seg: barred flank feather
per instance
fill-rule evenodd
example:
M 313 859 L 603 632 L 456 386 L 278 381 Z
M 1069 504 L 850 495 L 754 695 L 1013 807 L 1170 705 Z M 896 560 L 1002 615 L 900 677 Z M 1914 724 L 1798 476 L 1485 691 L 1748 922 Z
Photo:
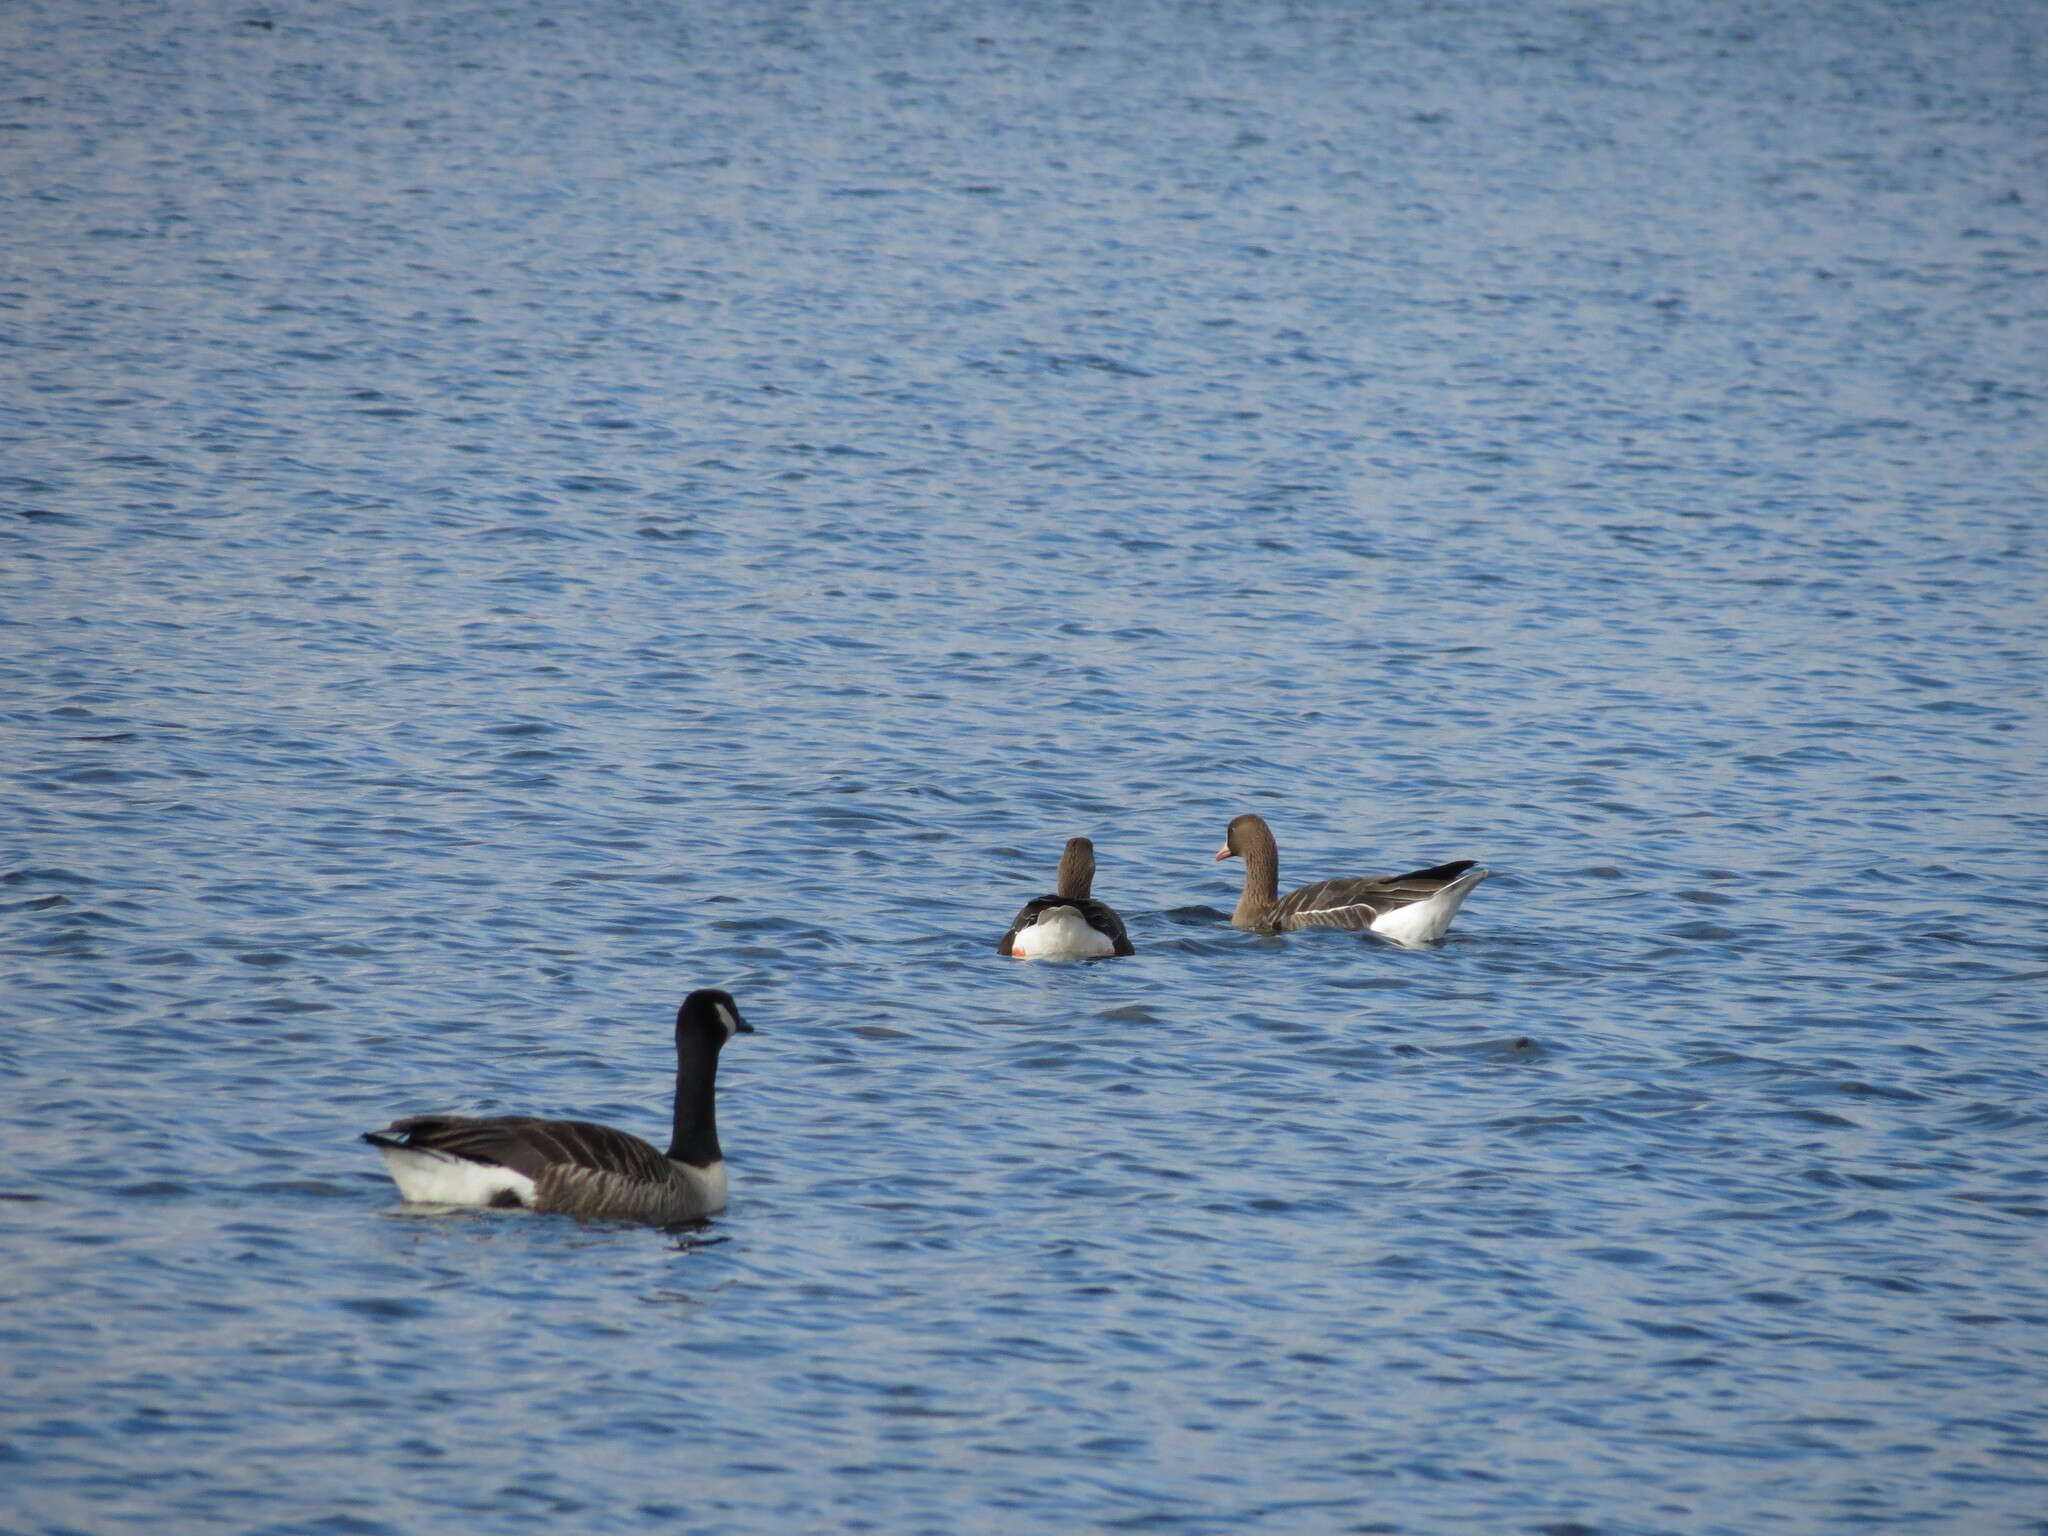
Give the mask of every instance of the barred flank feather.
M 1405 905 L 1428 900 L 1476 865 L 1468 859 L 1392 877 L 1327 880 L 1299 888 L 1274 903 L 1264 924 L 1287 932 L 1307 927 L 1330 927 L 1358 931 L 1370 929 L 1375 919 Z

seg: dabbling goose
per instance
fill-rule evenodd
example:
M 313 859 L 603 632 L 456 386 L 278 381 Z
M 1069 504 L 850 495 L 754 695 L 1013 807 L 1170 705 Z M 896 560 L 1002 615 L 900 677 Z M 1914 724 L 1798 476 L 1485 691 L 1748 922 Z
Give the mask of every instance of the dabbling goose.
M 1090 899 L 1095 865 L 1092 841 L 1082 836 L 1068 841 L 1059 866 L 1056 894 L 1033 898 L 1021 910 L 998 944 L 998 952 L 1006 956 L 1068 960 L 1130 955 L 1135 953 L 1119 915 L 1104 903 Z
M 406 1202 L 521 1208 L 580 1216 L 674 1224 L 714 1213 L 726 1205 L 727 1181 L 715 1124 L 715 1078 L 720 1051 L 734 1033 L 754 1032 L 723 990 L 701 989 L 685 997 L 676 1017 L 677 1076 L 672 1139 L 666 1155 L 636 1136 L 603 1125 L 517 1116 L 469 1117 L 434 1114 L 397 1120 L 383 1132 L 365 1132 L 362 1139 L 378 1147 Z
M 1392 877 L 1337 879 L 1310 884 L 1279 897 L 1277 845 L 1268 825 L 1256 814 L 1243 814 L 1230 822 L 1225 845 L 1214 858 L 1242 857 L 1246 863 L 1241 897 L 1230 922 L 1235 926 L 1277 933 L 1317 927 L 1372 931 L 1407 946 L 1440 939 L 1469 892 L 1491 872 L 1466 859 Z

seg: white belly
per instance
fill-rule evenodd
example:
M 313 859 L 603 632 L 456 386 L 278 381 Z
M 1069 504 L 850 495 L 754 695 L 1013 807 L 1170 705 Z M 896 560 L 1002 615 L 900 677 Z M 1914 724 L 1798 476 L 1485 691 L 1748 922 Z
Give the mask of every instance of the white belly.
M 1089 925 L 1075 908 L 1059 907 L 1044 911 L 1036 923 L 1018 933 L 1013 943 L 1013 954 L 1020 957 L 1062 960 L 1076 960 L 1108 956 L 1114 953 L 1114 944 L 1108 937 Z
M 1409 904 L 1381 915 L 1370 924 L 1371 930 L 1397 943 L 1411 945 L 1431 943 L 1442 937 L 1467 895 L 1489 873 L 1482 868 L 1468 872 L 1426 900 Z
M 515 1195 L 522 1206 L 535 1205 L 536 1186 L 532 1179 L 503 1166 L 485 1165 L 431 1151 L 385 1146 L 379 1148 L 405 1202 L 470 1206 L 490 1206 L 498 1196 Z

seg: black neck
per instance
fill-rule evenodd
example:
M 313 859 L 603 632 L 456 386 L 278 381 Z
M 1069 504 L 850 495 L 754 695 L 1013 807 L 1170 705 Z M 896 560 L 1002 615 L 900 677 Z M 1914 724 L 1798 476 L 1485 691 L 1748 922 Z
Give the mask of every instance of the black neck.
M 672 1160 L 702 1167 L 722 1159 L 715 1121 L 715 1082 L 721 1039 L 702 1028 L 679 1029 L 677 1044 L 678 1067 L 672 1140 L 666 1155 Z

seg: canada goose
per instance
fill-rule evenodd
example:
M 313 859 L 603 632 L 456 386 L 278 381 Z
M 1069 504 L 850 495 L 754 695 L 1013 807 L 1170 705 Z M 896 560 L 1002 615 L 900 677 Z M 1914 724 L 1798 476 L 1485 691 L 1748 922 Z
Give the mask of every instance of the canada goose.
M 1134 950 L 1119 915 L 1106 904 L 1090 899 L 1095 865 L 1092 841 L 1085 837 L 1074 837 L 1067 842 L 1057 875 L 1057 894 L 1035 897 L 1023 907 L 997 946 L 1000 954 L 1022 958 L 1077 959 L 1132 955 Z
M 724 1208 L 728 1183 L 715 1124 L 715 1079 L 720 1051 L 733 1034 L 754 1032 L 727 991 L 701 988 L 683 999 L 676 1017 L 677 1074 L 672 1139 L 666 1155 L 636 1136 L 599 1124 L 518 1116 L 470 1117 L 434 1114 L 403 1119 L 361 1138 L 380 1149 L 405 1201 L 468 1206 L 519 1207 L 585 1217 L 636 1220 L 666 1225 L 695 1219 Z
M 1404 945 L 1424 944 L 1440 938 L 1469 892 L 1491 872 L 1466 859 L 1392 877 L 1335 879 L 1311 884 L 1279 897 L 1277 845 L 1271 831 L 1259 815 L 1246 813 L 1230 822 L 1224 847 L 1214 856 L 1218 860 L 1241 856 L 1246 861 L 1242 892 L 1231 922 L 1237 927 L 1282 932 L 1317 927 L 1373 931 Z

